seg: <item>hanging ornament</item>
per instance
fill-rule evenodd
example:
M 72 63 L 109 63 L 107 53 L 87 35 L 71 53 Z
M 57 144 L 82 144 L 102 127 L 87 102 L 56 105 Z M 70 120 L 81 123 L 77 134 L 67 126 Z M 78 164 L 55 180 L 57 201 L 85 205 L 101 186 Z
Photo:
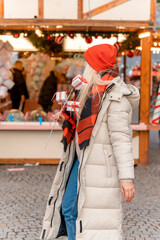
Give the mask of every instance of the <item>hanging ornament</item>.
M 55 42 L 58 44 L 62 44 L 64 38 L 60 35 L 55 38 Z
M 91 36 L 87 36 L 89 37 L 85 37 L 87 38 L 85 40 L 87 44 L 93 43 L 92 42 L 93 40 Z
M 106 36 L 107 39 L 110 39 L 111 38 L 111 34 L 109 32 Z
M 137 49 L 134 51 L 134 55 L 136 56 L 140 56 L 141 55 L 141 51 Z
M 97 38 L 98 40 L 98 34 L 97 34 L 94 36 L 96 40 Z
M 132 58 L 134 55 L 133 51 L 128 51 L 127 56 L 127 57 Z
M 141 71 L 141 65 L 140 65 L 137 67 L 139 71 L 140 69 Z
M 118 41 L 113 45 L 117 48 L 117 52 L 119 52 L 121 49 L 121 45 Z
M 14 38 L 19 38 L 20 36 L 20 34 L 18 33 L 16 33 L 14 34 L 13 35 Z
M 47 40 L 51 41 L 52 39 L 52 38 L 49 34 L 47 37 Z
M 74 36 L 74 32 L 70 31 L 69 30 L 68 35 L 71 39 L 74 39 L 75 35 Z

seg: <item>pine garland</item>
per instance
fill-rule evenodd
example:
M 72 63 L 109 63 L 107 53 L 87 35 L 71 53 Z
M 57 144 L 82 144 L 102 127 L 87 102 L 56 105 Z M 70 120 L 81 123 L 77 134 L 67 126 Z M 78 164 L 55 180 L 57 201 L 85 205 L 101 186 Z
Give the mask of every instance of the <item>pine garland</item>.
M 140 45 L 140 41 L 136 32 L 95 32 L 87 31 L 89 32 L 83 31 L 79 32 L 73 31 L 75 32 L 67 31 L 69 32 L 61 31 L 62 32 L 54 31 L 47 31 L 42 29 L 42 36 L 40 37 L 37 36 L 34 30 L 25 31 L 21 30 L 0 30 L 0 34 L 4 34 L 9 33 L 13 35 L 24 33 L 24 37 L 25 35 L 39 51 L 42 52 L 46 53 L 51 52 L 58 53 L 62 51 L 62 46 L 61 44 L 57 44 L 55 41 L 56 36 L 60 35 L 64 37 L 68 36 L 72 38 L 78 34 L 82 34 L 80 35 L 84 38 L 90 37 L 94 37 L 96 38 L 99 36 L 103 37 L 101 38 L 105 38 L 116 37 L 118 40 L 118 35 L 120 34 L 124 34 L 126 38 L 121 44 L 121 51 L 129 50 L 133 50 L 138 46 Z

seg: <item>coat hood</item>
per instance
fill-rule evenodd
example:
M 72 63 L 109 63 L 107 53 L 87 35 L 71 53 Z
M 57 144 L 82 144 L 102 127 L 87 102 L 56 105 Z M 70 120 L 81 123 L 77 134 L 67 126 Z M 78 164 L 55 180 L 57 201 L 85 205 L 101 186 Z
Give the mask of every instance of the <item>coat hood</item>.
M 113 81 L 116 86 L 117 86 L 119 91 L 125 96 L 126 96 L 132 106 L 133 109 L 137 107 L 138 107 L 140 98 L 139 89 L 134 86 L 130 84 L 125 84 L 124 81 L 121 80 L 120 77 L 118 77 L 116 78 L 112 81 L 113 84 Z
M 127 97 L 131 104 L 133 108 L 133 109 L 138 107 L 140 98 L 140 96 L 138 88 L 137 88 L 134 86 L 130 84 L 128 84 L 126 85 L 127 89 L 131 92 L 131 94 L 127 96 Z

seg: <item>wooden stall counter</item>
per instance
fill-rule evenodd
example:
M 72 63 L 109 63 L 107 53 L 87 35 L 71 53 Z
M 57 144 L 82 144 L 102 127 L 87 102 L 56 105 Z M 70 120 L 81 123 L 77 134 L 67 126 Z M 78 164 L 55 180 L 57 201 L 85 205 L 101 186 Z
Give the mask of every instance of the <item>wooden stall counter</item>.
M 61 156 L 63 146 L 60 142 L 62 137 L 62 130 L 57 124 L 55 127 L 49 140 L 48 145 L 47 143 L 53 124 L 45 122 L 41 125 L 37 122 L 11 122 L 13 123 L 5 122 L 0 122 L 0 164 L 16 164 L 29 163 L 52 164 L 57 164 Z
M 54 129 L 50 138 L 48 144 L 47 143 L 53 124 L 48 122 L 43 122 L 41 126 L 39 122 L 0 122 L 0 164 L 18 164 L 31 163 L 36 164 L 34 163 L 47 164 L 58 164 L 61 157 L 62 150 L 63 146 L 60 142 L 62 138 L 62 131 L 61 127 L 57 124 Z M 134 130 L 132 145 L 133 151 L 133 155 L 136 163 L 138 163 L 139 155 L 139 135 L 137 131 L 143 128 L 145 131 L 146 125 L 142 125 L 136 124 L 138 125 L 132 125 L 132 129 Z

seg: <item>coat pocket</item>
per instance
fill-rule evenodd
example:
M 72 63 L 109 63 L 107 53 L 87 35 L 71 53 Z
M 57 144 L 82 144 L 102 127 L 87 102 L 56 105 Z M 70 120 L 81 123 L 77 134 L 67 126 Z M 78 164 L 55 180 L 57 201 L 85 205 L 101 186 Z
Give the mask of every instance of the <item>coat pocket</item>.
M 108 178 L 111 178 L 112 176 L 112 171 L 110 161 L 110 156 L 111 158 L 112 154 L 110 154 L 108 150 L 106 145 L 105 144 L 103 149 L 105 157 L 106 169 L 106 174 Z

